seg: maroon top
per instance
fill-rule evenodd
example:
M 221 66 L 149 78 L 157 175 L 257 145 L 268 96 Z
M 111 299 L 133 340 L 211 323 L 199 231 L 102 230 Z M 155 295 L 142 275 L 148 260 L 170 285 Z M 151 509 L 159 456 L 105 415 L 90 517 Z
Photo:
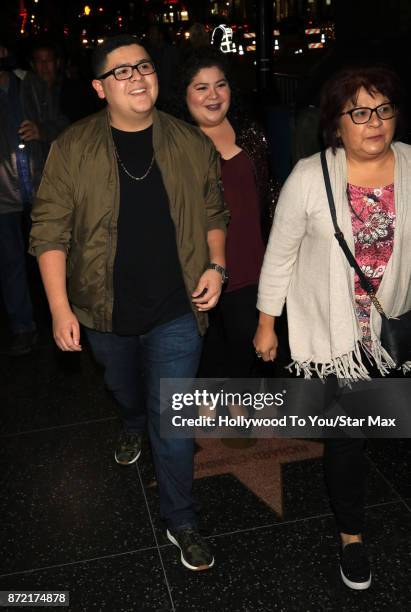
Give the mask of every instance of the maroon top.
M 228 160 L 221 159 L 221 170 L 225 201 L 229 209 L 231 216 L 227 234 L 226 249 L 226 263 L 229 276 L 229 280 L 226 291 L 233 291 L 258 282 L 265 249 L 261 233 L 259 200 L 253 164 L 244 151 L 241 151 L 232 158 Z

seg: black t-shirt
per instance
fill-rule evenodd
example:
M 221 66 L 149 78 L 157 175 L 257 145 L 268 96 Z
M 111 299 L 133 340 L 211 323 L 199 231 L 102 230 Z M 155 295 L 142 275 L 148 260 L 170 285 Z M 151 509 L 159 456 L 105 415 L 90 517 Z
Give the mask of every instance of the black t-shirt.
M 137 335 L 146 333 L 155 327 L 185 314 L 191 310 L 186 291 L 176 245 L 175 228 L 170 214 L 168 198 L 160 171 L 155 161 L 146 177 L 138 181 L 128 176 L 124 168 L 135 177 L 142 177 L 150 167 L 153 158 L 152 127 L 136 132 L 125 132 L 112 128 L 113 139 L 121 162 L 118 162 L 120 185 L 120 206 L 118 222 L 118 239 L 114 267 L 114 279 L 113 332 L 123 335 Z

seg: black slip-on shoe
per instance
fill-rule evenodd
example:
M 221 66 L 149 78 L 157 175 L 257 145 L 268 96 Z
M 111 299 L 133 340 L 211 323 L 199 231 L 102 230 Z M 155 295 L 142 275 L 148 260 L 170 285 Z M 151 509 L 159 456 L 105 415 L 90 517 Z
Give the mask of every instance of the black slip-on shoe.
M 372 578 L 369 560 L 362 542 L 353 542 L 344 546 L 341 551 L 340 571 L 342 579 L 345 585 L 354 590 L 364 590 L 370 587 Z

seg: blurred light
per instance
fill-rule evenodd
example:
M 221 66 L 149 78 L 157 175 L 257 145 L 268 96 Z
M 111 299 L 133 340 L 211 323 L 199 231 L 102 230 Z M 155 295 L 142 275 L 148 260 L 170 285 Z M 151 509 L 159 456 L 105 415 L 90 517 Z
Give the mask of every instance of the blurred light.
M 25 149 L 25 143 L 21 142 L 18 144 L 18 148 L 21 149 Z
M 243 45 L 240 44 L 238 50 L 239 55 L 244 55 L 244 52 Z
M 83 44 L 87 44 L 88 43 L 88 39 L 87 38 L 83 38 L 82 41 Z
M 99 7 L 98 10 L 99 12 L 103 12 L 104 10 L 104 8 L 103 7 Z
M 104 40 L 103 38 L 99 38 L 98 40 L 97 38 L 97 43 L 100 44 L 101 44 L 105 41 Z
M 89 5 L 85 5 L 84 8 L 84 15 L 89 16 L 91 12 L 91 9 Z
M 190 32 L 186 31 L 185 33 L 184 31 L 184 35 L 185 39 L 189 39 L 190 37 Z

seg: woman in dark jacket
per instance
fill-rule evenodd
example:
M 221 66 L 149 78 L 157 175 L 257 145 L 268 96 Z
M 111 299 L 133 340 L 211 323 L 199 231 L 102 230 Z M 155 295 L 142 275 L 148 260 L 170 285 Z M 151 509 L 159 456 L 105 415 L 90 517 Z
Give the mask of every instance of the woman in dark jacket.
M 265 237 L 268 233 L 278 190 L 270 179 L 267 158 L 268 150 L 266 138 L 257 124 L 235 109 L 231 102 L 231 92 L 225 56 L 211 47 L 199 49 L 186 58 L 181 68 L 179 109 L 184 109 L 183 118 L 197 125 L 213 142 L 221 157 L 221 171 L 225 200 L 231 216 L 227 237 L 226 255 L 229 278 L 218 306 L 210 316 L 210 329 L 206 343 L 200 375 L 205 376 L 224 376 L 244 378 L 252 375 L 255 363 L 255 354 L 252 343 L 254 329 L 256 322 L 256 308 L 257 286 L 265 248 Z

